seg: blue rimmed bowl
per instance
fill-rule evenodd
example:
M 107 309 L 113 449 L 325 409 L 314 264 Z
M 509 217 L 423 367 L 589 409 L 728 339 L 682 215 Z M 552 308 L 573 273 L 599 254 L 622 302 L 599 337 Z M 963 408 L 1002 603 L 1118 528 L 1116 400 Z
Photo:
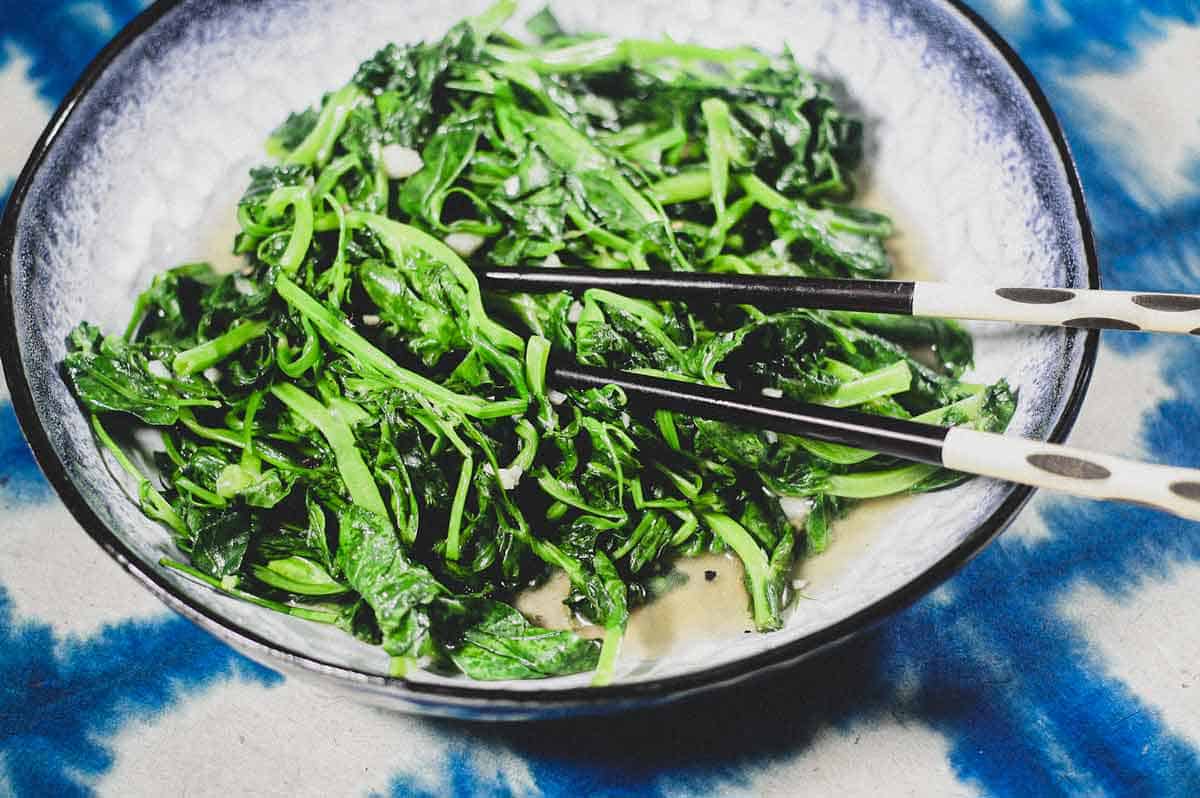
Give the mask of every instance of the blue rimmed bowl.
M 0 233 L 0 346 L 14 406 L 43 470 L 88 534 L 161 600 L 257 661 L 382 705 L 429 714 L 510 719 L 612 711 L 673 700 L 788 665 L 855 634 L 938 585 L 1010 523 L 1032 490 L 981 479 L 948 491 L 890 502 L 882 512 L 851 518 L 836 534 L 831 552 L 801 566 L 807 600 L 790 612 L 785 629 L 768 635 L 742 635 L 738 624 L 714 622 L 655 646 L 631 646 L 609 688 L 587 688 L 585 676 L 519 683 L 481 683 L 423 673 L 390 679 L 386 655 L 338 632 L 219 596 L 156 565 L 161 557 L 176 555 L 168 533 L 142 515 L 105 463 L 59 371 L 67 332 L 85 318 L 117 330 L 153 273 L 180 262 L 201 259 L 229 262 L 235 206 L 250 166 L 263 160 L 262 143 L 278 121 L 349 79 L 357 63 L 387 42 L 435 38 L 482 3 L 445 4 L 428 0 L 362 0 L 351 6 L 310 0 L 161 0 L 135 21 L 94 62 L 54 117 L 12 193 Z M 1059 126 L 1028 71 L 998 36 L 967 8 L 949 0 L 878 0 L 811 2 L 556 2 L 551 5 L 569 29 L 793 50 L 800 61 L 834 84 L 868 123 L 867 203 L 892 213 L 901 231 L 894 254 L 906 275 L 957 282 L 1098 288 L 1097 262 L 1078 180 Z M 977 325 L 977 375 L 981 380 L 1007 376 L 1021 394 L 1011 433 L 1062 440 L 1082 400 L 1096 349 L 1096 333 Z

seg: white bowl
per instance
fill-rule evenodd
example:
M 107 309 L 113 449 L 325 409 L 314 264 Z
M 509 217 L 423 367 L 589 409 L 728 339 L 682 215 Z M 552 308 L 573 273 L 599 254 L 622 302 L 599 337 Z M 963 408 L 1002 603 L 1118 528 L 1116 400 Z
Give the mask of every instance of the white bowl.
M 407 679 L 387 678 L 387 656 L 337 631 L 225 598 L 157 566 L 160 556 L 177 554 L 165 529 L 144 517 L 106 468 L 83 416 L 59 374 L 66 334 L 83 319 L 119 330 L 136 296 L 156 271 L 192 259 L 229 260 L 235 208 L 250 166 L 264 160 L 262 141 L 289 111 L 306 106 L 350 78 L 357 63 L 387 42 L 434 38 L 483 4 L 401 0 L 364 0 L 352 6 L 315 0 L 183 0 L 159 3 L 134 22 L 97 60 L 57 113 L 11 196 L 0 238 L 0 271 L 7 300 L 0 309 L 6 373 L 18 415 L 43 468 L 85 530 L 163 601 L 265 665 L 351 689 L 357 696 L 405 710 L 472 717 L 511 718 L 608 711 L 669 700 L 787 664 L 854 634 L 937 585 L 1009 524 L 1031 490 L 988 480 L 888 503 L 885 522 L 841 525 L 830 552 L 800 567 L 809 583 L 781 632 L 743 635 L 737 618 L 657 646 L 629 646 L 610 688 L 586 688 L 586 675 L 531 682 L 481 683 L 418 672 Z M 569 29 L 792 49 L 800 61 L 834 84 L 866 121 L 868 138 L 867 202 L 892 214 L 899 226 L 898 260 L 921 276 L 952 282 L 1097 288 L 1097 267 L 1079 184 L 1059 127 L 1028 72 L 992 30 L 956 2 L 934 1 L 790 2 L 682 2 L 559 2 L 553 8 Z M 976 372 L 982 380 L 1007 376 L 1021 397 L 1009 434 L 1062 439 L 1080 403 L 1095 352 L 1096 333 L 978 325 Z

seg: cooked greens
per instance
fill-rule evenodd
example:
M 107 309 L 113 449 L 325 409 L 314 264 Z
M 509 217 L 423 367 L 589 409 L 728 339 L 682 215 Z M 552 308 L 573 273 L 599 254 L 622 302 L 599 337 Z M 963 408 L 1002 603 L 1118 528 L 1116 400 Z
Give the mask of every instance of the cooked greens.
M 440 42 L 386 47 L 362 64 L 350 83 L 285 121 L 267 143 L 274 163 L 254 169 L 238 209 L 241 273 L 220 275 L 204 264 L 187 264 L 158 275 L 138 300 L 125 334 L 107 337 L 86 322 L 71 335 L 64 371 L 102 443 L 137 481 L 143 511 L 167 525 L 190 564 L 163 561 L 213 588 L 298 617 L 333 624 L 388 651 L 399 674 L 415 663 L 480 679 L 534 678 L 594 670 L 596 683 L 608 682 L 628 616 L 678 557 L 728 550 L 745 566 L 749 611 L 759 631 L 780 628 L 795 559 L 827 547 L 831 522 L 859 499 L 945 487 L 961 476 L 845 447 L 666 412 L 633 413 L 617 388 L 560 394 L 546 379 L 550 353 L 587 363 L 936 423 L 1004 429 L 1014 406 L 1008 387 L 960 383 L 973 354 L 969 335 L 952 323 L 855 314 L 643 301 L 596 289 L 580 297 L 482 292 L 472 267 L 531 265 L 848 277 L 889 275 L 887 217 L 851 204 L 863 130 L 791 56 L 673 42 L 567 35 L 547 11 L 530 20 L 531 45 L 499 31 L 514 9 L 504 0 L 483 15 L 458 24 Z M 536 627 L 505 601 L 556 571 L 566 572 L 571 608 L 603 631 L 603 641 Z M 117 444 L 119 428 L 150 425 L 161 433 L 156 485 Z M 808 499 L 807 520 L 786 517 L 780 497 Z

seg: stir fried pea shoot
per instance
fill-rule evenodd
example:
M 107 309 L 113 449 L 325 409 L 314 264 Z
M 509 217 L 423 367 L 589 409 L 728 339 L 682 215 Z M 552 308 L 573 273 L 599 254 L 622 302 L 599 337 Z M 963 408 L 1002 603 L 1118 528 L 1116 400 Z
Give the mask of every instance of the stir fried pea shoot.
M 545 380 L 551 351 L 587 363 L 936 423 L 1003 430 L 1014 408 L 1007 385 L 966 385 L 958 379 L 973 357 L 968 334 L 951 323 L 870 315 L 646 302 L 599 290 L 581 296 L 484 294 L 471 266 L 564 265 L 611 269 L 702 270 L 756 274 L 882 277 L 889 274 L 887 217 L 851 205 L 862 130 L 790 56 L 658 41 L 565 35 L 548 11 L 531 20 L 532 46 L 499 31 L 513 9 L 504 1 L 433 43 L 387 47 L 362 64 L 351 82 L 284 122 L 267 143 L 275 163 L 254 170 L 238 211 L 243 272 L 222 275 L 199 263 L 161 273 L 140 297 L 125 334 L 106 337 L 86 322 L 72 334 L 65 370 L 103 445 L 138 482 L 141 508 L 170 528 L 190 564 L 164 561 L 215 589 L 291 615 L 338 626 L 385 649 L 403 669 L 415 662 L 479 679 L 535 678 L 594 670 L 596 683 L 608 682 L 628 615 L 676 557 L 729 550 L 744 566 L 753 622 L 760 631 L 779 629 L 794 560 L 828 546 L 830 525 L 854 500 L 947 487 L 961 476 L 844 447 L 664 412 L 631 415 L 617 388 L 560 394 Z M 603 642 L 532 625 L 505 600 L 558 569 L 570 578 L 569 606 L 604 631 Z M 123 421 L 160 431 L 159 485 L 143 475 L 110 434 Z M 806 521 L 786 518 L 779 497 L 803 497 L 812 503 Z M 917 360 L 908 352 L 931 346 L 935 356 Z

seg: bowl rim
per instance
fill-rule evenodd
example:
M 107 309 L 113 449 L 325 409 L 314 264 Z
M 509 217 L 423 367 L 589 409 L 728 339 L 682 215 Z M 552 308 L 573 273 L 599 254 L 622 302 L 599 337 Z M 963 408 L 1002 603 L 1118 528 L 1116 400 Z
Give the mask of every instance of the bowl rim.
M 99 518 L 70 479 L 39 418 L 17 335 L 13 272 L 17 226 L 28 191 L 64 125 L 84 97 L 121 52 L 186 0 L 157 0 L 123 28 L 90 63 L 58 107 L 37 142 L 12 189 L 0 225 L 0 354 L 14 412 L 41 470 L 73 517 L 108 555 L 167 606 L 260 663 L 287 671 L 327 676 L 401 702 L 416 712 L 484 718 L 513 718 L 608 713 L 673 701 L 777 671 L 846 641 L 910 605 L 961 569 L 1014 520 L 1036 489 L 1012 484 L 1000 506 L 950 551 L 915 578 L 849 616 L 802 637 L 732 662 L 674 676 L 605 686 L 516 691 L 490 687 L 485 682 L 433 683 L 379 675 L 333 663 L 278 645 L 179 593 L 153 567 L 145 565 Z M 1059 122 L 1033 74 L 1005 39 L 963 0 L 934 0 L 958 15 L 992 46 L 1018 78 L 1050 135 L 1069 186 L 1086 261 L 1089 289 L 1101 287 L 1096 245 L 1076 163 Z M 1098 354 L 1099 330 L 1085 333 L 1079 370 L 1060 417 L 1047 440 L 1061 444 L 1077 419 Z

